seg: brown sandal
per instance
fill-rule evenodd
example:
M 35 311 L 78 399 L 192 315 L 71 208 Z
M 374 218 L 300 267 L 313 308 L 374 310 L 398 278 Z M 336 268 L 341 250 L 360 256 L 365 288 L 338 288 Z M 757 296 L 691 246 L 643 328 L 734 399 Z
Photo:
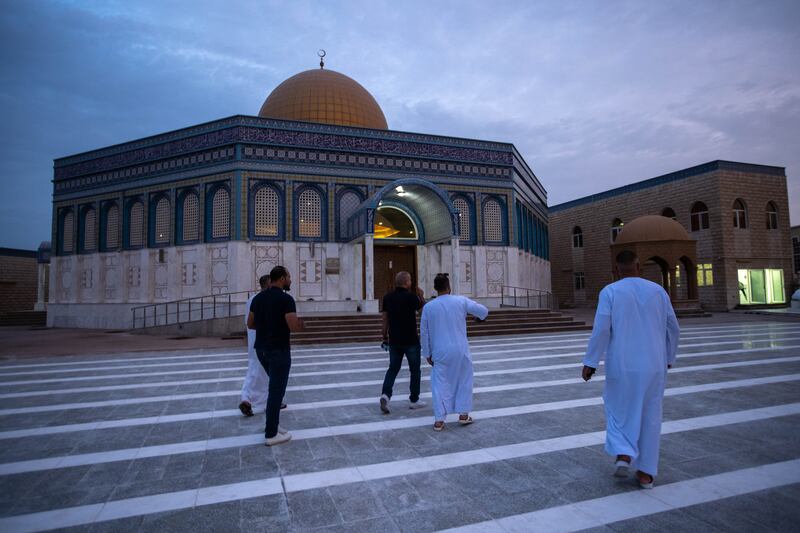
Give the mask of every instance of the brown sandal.
M 443 421 L 436 421 L 433 426 L 433 430 L 438 432 L 444 430 L 445 428 L 445 422 Z

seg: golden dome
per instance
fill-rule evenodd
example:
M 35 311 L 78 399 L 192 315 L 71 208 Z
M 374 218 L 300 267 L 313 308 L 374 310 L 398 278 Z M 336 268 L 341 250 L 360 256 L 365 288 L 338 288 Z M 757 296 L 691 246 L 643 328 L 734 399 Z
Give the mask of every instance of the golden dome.
M 340 73 L 322 68 L 305 71 L 288 78 L 272 91 L 263 104 L 258 115 L 265 118 L 281 119 L 378 129 L 389 129 L 384 114 L 372 95 L 356 81 Z
M 692 240 L 683 226 L 673 219 L 657 215 L 647 215 L 638 218 L 625 225 L 614 243 L 616 245 L 632 243 L 660 241 L 687 241 Z

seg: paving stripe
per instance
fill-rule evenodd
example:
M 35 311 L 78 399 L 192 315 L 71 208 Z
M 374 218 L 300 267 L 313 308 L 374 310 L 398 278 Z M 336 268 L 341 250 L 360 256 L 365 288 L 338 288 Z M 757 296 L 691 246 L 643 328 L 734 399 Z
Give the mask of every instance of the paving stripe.
M 147 372 L 55 378 L 7 381 L 0 381 L 0 387 L 57 383 L 71 383 L 76 382 L 135 378 L 174 375 L 187 375 L 208 373 L 233 372 L 243 372 L 247 371 L 247 366 L 235 367 Z M 348 375 L 358 373 L 385 372 L 386 368 L 385 364 L 379 367 L 355 368 L 335 370 L 324 370 L 305 372 L 294 372 L 292 377 L 300 377 L 334 375 Z M 473 364 L 491 364 L 501 362 L 511 362 L 519 360 L 542 359 L 575 356 L 584 354 L 585 350 L 580 352 L 562 353 L 525 357 L 514 357 L 499 359 L 473 360 Z M 552 350 L 553 348 L 523 348 L 475 352 L 473 356 Z M 727 342 L 722 341 L 684 344 L 679 348 L 690 348 L 739 344 L 744 344 L 749 341 L 734 340 Z M 800 336 L 758 340 L 753 342 L 773 344 L 779 342 L 800 340 Z M 362 364 L 372 362 L 386 362 L 386 356 L 378 359 L 360 359 L 349 363 Z M 556 349 L 562 349 L 585 348 L 585 344 L 564 346 Z M 299 366 L 315 366 L 319 363 L 292 364 L 293 368 Z M 337 367 L 342 363 L 336 362 Z
M 92 402 L 82 402 L 4 409 L 0 410 L 0 416 L 61 410 L 136 404 L 236 395 L 240 394 L 239 390 L 165 395 L 152 397 L 121 399 Z M 5 398 L 47 396 L 62 393 L 73 393 L 136 389 L 227 382 L 242 382 L 242 377 L 168 382 L 159 382 L 144 384 L 116 385 L 112 386 L 75 388 L 46 391 L 32 391 L 0 395 L 0 399 Z M 288 386 L 287 392 L 349 388 L 379 385 L 383 383 L 383 379 L 351 382 L 341 382 Z M 777 352 L 800 348 L 800 344 L 765 348 L 756 348 L 679 354 L 679 360 L 689 358 L 746 353 Z M 474 376 L 501 375 L 514 373 L 533 372 L 571 368 L 578 364 L 577 362 L 557 365 L 550 365 L 474 372 Z M 410 378 L 396 378 L 395 383 L 408 382 Z M 430 381 L 429 375 L 422 375 L 422 381 Z
M 263 433 L 253 434 L 115 450 L 53 457 L 5 463 L 0 464 L 0 475 L 7 475 L 146 458 L 257 445 L 264 445 Z M 430 414 L 392 420 L 292 430 L 293 440 L 304 440 L 420 427 L 431 425 Z M 531 404 L 475 411 L 471 414 L 477 419 L 488 419 L 589 406 L 602 404 L 602 396 L 588 398 Z M 665 396 L 674 396 L 795 381 L 800 380 L 800 374 L 745 379 L 665 389 Z M 574 384 L 579 383 L 577 379 L 535 383 L 534 388 Z
M 82 423 L 40 427 L 0 432 L 0 440 L 41 436 L 83 431 L 164 424 L 197 420 L 233 417 L 241 417 L 239 409 L 229 409 L 132 418 L 96 421 Z M 567 378 L 567 379 L 544 381 L 534 381 L 477 387 L 472 390 L 474 394 L 520 390 L 550 386 L 577 384 L 583 382 L 578 378 Z M 800 357 L 786 357 L 692 366 L 675 368 L 669 373 L 678 373 L 779 363 L 800 361 Z M 327 408 L 336 408 L 349 406 L 375 404 L 375 396 L 366 397 L 294 403 L 288 407 L 288 411 L 307 410 L 317 410 Z M 429 391 L 420 394 L 420 398 L 428 398 L 432 396 Z M 596 382 L 605 380 L 603 375 L 593 378 Z M 789 375 L 785 381 L 792 381 L 795 375 Z M 97 408 L 108 404 L 102 402 L 98 402 Z M 231 391 L 217 396 L 236 394 Z M 263 413 L 263 409 L 255 409 L 255 413 Z M 784 381 L 779 378 L 776 382 Z
M 454 528 L 441 530 L 450 533 L 466 533 L 517 532 L 524 533 L 534 530 L 538 532 L 573 532 L 585 529 L 604 526 L 612 523 L 674 510 L 792 484 L 800 483 L 800 458 L 719 474 L 706 476 L 656 487 L 652 490 L 627 492 L 558 506 Z
M 27 384 L 64 382 L 137 377 L 173 374 L 186 374 L 212 372 L 244 371 L 248 366 L 203 368 L 202 369 L 116 374 L 104 374 L 75 377 L 64 377 L 11 381 L 0 381 L 0 386 L 7 386 Z M 96 367 L 77 369 L 0 373 L 0 377 L 73 373 L 96 371 L 104 372 L 131 369 L 173 367 L 181 366 L 218 365 L 225 363 L 247 362 L 247 358 L 238 358 L 222 361 L 169 363 L 150 365 L 127 365 Z M 336 366 L 352 364 L 362 364 L 372 362 L 385 362 L 387 357 L 384 351 L 372 351 L 341 354 L 334 357 L 352 357 L 379 354 L 383 357 L 340 361 L 293 362 L 292 367 Z M 473 356 L 515 352 L 561 350 L 579 348 L 585 348 L 586 342 L 574 344 L 562 346 L 540 346 L 530 343 L 503 343 L 486 346 L 493 348 L 508 346 L 529 346 L 529 348 L 506 350 L 473 351 Z M 684 341 L 694 339 L 704 340 L 749 337 L 774 337 L 770 339 L 755 339 L 761 342 L 767 342 L 800 339 L 800 337 L 777 337 L 775 333 L 763 333 L 759 334 L 732 334 L 728 335 L 691 337 L 680 339 Z M 691 344 L 681 343 L 679 347 L 693 347 L 723 344 L 735 344 L 748 342 L 740 340 L 723 341 Z M 569 339 L 565 342 L 575 342 Z M 340 373 L 349 372 L 345 370 Z
M 118 500 L 14 516 L 0 519 L 0 531 L 30 532 L 76 526 L 173 510 L 186 509 L 283 493 L 291 493 L 320 488 L 343 485 L 494 462 L 602 444 L 605 438 L 605 432 L 593 432 L 445 454 L 316 472 L 291 475 Z M 763 420 L 800 414 L 800 403 L 782 405 L 665 422 L 662 426 L 662 435 Z M 744 473 L 732 485 L 744 483 L 748 486 L 757 483 Z M 784 463 L 775 463 L 776 471 L 782 467 L 790 472 L 795 472 L 794 466 L 789 467 Z M 758 475 L 759 483 L 767 483 L 770 476 Z M 686 497 L 678 491 L 672 495 L 676 499 Z M 786 480 L 787 473 L 775 479 Z
M 145 357 L 102 359 L 86 361 L 78 361 L 7 365 L 2 365 L 2 368 L 11 369 L 53 367 L 69 367 L 79 365 L 96 364 L 109 364 L 135 362 L 146 362 L 176 360 L 193 360 L 207 358 L 238 356 L 248 355 L 243 351 L 236 352 L 225 352 L 209 354 L 203 353 L 186 353 L 181 355 L 167 356 L 160 354 Z M 535 342 L 542 339 L 551 338 L 582 337 L 589 338 L 589 333 L 564 334 L 544 335 L 532 334 L 517 337 L 499 336 L 488 339 L 484 338 L 475 338 L 470 341 L 470 345 L 477 347 L 484 343 L 491 345 L 499 340 L 528 340 Z M 301 348 L 292 349 L 296 358 L 307 357 L 304 354 L 320 351 L 328 352 L 343 350 L 364 349 L 372 347 L 374 343 L 364 343 L 337 347 Z M 729 326 L 705 327 L 688 327 L 681 330 L 685 333 L 698 333 L 706 331 L 723 331 L 727 330 L 740 331 L 746 334 L 748 326 L 737 325 Z M 766 329 L 772 332 L 799 330 L 797 326 L 774 322 L 760 324 L 751 332 L 755 334 L 763 333 Z

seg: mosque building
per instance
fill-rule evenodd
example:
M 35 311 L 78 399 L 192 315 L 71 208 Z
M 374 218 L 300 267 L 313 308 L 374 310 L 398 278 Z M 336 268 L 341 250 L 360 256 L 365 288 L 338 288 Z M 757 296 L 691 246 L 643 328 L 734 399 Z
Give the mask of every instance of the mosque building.
M 406 269 L 429 296 L 436 273 L 449 272 L 453 289 L 494 308 L 500 305 L 502 295 L 518 288 L 546 295 L 551 289 L 546 191 L 513 144 L 390 130 L 383 112 L 373 96 L 355 80 L 321 65 L 291 77 L 272 90 L 256 116 L 239 115 L 54 160 L 52 247 L 47 326 L 125 328 L 133 326 L 132 307 L 255 289 L 258 278 L 280 263 L 292 272 L 292 291 L 301 313 L 378 312 L 381 296 L 392 287 L 394 274 Z

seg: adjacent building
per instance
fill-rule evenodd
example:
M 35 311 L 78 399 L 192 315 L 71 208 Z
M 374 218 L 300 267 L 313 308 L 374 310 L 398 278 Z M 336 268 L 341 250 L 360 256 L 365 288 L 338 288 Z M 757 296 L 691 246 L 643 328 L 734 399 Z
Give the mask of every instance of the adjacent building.
M 550 207 L 551 260 L 553 293 L 562 306 L 590 306 L 595 304 L 600 290 L 613 280 L 611 266 L 610 247 L 627 222 L 644 215 L 660 215 L 678 221 L 696 242 L 696 283 L 690 284 L 679 263 L 673 269 L 676 299 L 686 299 L 690 288 L 696 291 L 701 304 L 705 310 L 723 311 L 742 306 L 765 305 L 786 305 L 790 294 L 793 272 L 786 176 L 784 168 L 718 160 Z M 662 267 L 649 257 L 642 257 L 645 274 L 659 279 Z
M 288 267 L 293 277 L 292 290 L 301 312 L 376 312 L 382 295 L 392 287 L 395 272 L 408 270 L 428 294 L 437 272 L 449 272 L 454 290 L 496 307 L 511 286 L 546 292 L 550 290 L 549 236 L 546 191 L 513 144 L 390 130 L 380 106 L 365 88 L 345 75 L 322 68 L 299 73 L 279 85 L 267 98 L 257 116 L 235 116 L 55 160 L 48 326 L 120 328 L 132 326 L 132 306 L 253 290 L 257 279 L 279 263 Z

